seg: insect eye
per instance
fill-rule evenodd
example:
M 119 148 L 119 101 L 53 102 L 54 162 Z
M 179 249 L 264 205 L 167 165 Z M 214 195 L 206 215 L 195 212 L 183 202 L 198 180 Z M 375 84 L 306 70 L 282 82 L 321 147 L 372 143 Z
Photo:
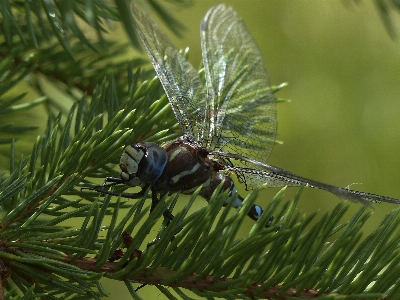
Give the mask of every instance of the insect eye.
M 138 177 L 144 182 L 149 183 L 153 182 L 158 179 L 161 175 L 168 160 L 167 152 L 161 147 L 155 144 L 151 143 L 147 143 L 147 147 L 145 153 L 145 157 L 141 160 L 139 164 Z

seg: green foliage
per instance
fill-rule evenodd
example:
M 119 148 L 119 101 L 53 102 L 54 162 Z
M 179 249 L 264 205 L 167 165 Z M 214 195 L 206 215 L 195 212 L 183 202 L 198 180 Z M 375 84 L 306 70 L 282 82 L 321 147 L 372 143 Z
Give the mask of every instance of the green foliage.
M 268 204 L 262 217 L 244 237 L 239 231 L 248 220 L 247 212 L 256 200 L 260 189 L 249 194 L 241 207 L 232 213 L 230 206 L 222 207 L 229 195 L 215 193 L 208 206 L 193 212 L 189 210 L 196 201 L 196 192 L 183 208 L 174 211 L 175 219 L 167 226 L 159 221 L 166 208 L 173 209 L 180 196 L 176 195 L 163 199 L 149 215 L 147 195 L 137 201 L 101 195 L 80 188 L 94 186 L 115 172 L 122 146 L 137 140 L 153 141 L 159 143 L 175 138 L 180 132 L 162 89 L 152 70 L 141 70 L 147 61 L 136 57 L 128 61 L 115 59 L 127 50 L 127 45 L 120 45 L 107 34 L 107 22 L 124 20 L 121 7 L 100 1 L 1 1 L 0 72 L 0 115 L 12 117 L 16 125 L 0 120 L 0 131 L 11 135 L 0 139 L 0 143 L 8 143 L 9 167 L 2 163 L 3 173 L 0 179 L 0 299 L 98 299 L 109 294 L 101 286 L 100 278 L 108 278 L 124 282 L 134 299 L 140 298 L 135 290 L 140 282 L 155 286 L 167 297 L 187 298 L 187 289 L 204 298 L 266 298 L 277 299 L 314 297 L 336 299 L 383 298 L 400 299 L 399 262 L 399 209 L 388 214 L 370 235 L 363 238 L 360 231 L 371 213 L 362 207 L 349 222 L 343 223 L 342 218 L 348 208 L 343 203 L 311 225 L 315 215 L 305 216 L 295 210 L 301 192 L 293 199 L 283 201 L 283 190 Z M 19 142 L 13 142 L 15 137 L 26 138 L 21 134 L 38 126 L 19 124 L 25 113 L 44 106 L 48 116 L 46 128 L 23 155 L 18 154 Z M 172 18 L 155 0 L 147 2 L 167 21 Z M 151 231 L 158 231 L 157 241 L 147 248 Z M 272 214 L 275 218 L 270 227 L 264 228 Z M 57 94 L 49 92 L 49 86 L 56 90 Z M 173 22 L 175 31 L 181 27 Z

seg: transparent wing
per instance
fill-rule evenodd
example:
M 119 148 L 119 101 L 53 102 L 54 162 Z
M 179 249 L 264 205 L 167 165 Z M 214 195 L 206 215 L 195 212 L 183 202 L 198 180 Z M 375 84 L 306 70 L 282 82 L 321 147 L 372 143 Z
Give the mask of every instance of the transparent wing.
M 247 181 L 260 183 L 262 182 L 269 187 L 298 186 L 303 186 L 320 189 L 331 193 L 340 198 L 364 204 L 365 205 L 372 206 L 370 202 L 383 202 L 400 204 L 400 200 L 394 198 L 348 189 L 350 188 L 343 188 L 327 184 L 302 177 L 283 169 L 235 154 L 215 151 L 211 153 L 219 158 L 228 159 L 237 162 L 238 160 L 245 161 L 252 167 L 250 168 L 225 166 L 225 169 L 236 173 L 238 177 L 245 176 Z
M 208 11 L 201 24 L 202 53 L 205 71 L 207 95 L 206 117 L 201 127 L 204 143 L 203 145 L 210 149 L 236 153 L 253 158 L 262 162 L 266 162 L 274 144 L 277 129 L 276 104 L 269 83 L 269 78 L 260 52 L 254 40 L 242 20 L 238 18 L 234 10 L 223 5 L 216 5 Z M 246 164 L 238 161 L 239 166 Z
M 197 130 L 202 130 L 201 126 L 204 122 L 205 112 L 205 97 L 204 87 L 197 72 L 193 67 L 181 54 L 173 45 L 169 39 L 145 13 L 141 12 L 133 5 L 131 7 L 134 26 L 164 89 L 166 93 L 176 118 L 182 129 L 185 134 L 191 137 L 196 135 Z M 195 103 L 191 99 L 197 99 Z

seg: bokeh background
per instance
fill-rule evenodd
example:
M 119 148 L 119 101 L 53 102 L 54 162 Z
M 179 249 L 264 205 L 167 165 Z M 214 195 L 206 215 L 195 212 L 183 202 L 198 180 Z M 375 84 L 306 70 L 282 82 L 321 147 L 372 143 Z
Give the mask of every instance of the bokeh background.
M 351 2 L 325 1 L 321 3 L 310 1 L 254 1 L 226 1 L 227 5 L 232 5 L 245 22 L 261 49 L 273 85 L 288 82 L 289 86 L 278 93 L 278 98 L 291 99 L 291 103 L 278 104 L 278 139 L 285 143 L 275 147 L 270 157 L 270 163 L 304 176 L 342 186 L 353 184 L 352 188 L 395 197 L 399 197 L 400 167 L 400 60 L 398 40 L 392 40 L 385 29 L 376 8 L 372 2 L 362 2 L 357 5 Z M 200 1 L 189 9 L 175 10 L 175 15 L 188 27 L 183 40 L 174 39 L 174 44 L 181 48 L 189 46 L 191 50 L 190 59 L 196 67 L 201 59 L 199 24 L 205 12 L 216 1 Z M 328 198 L 320 206 L 335 205 L 335 198 L 322 192 L 306 190 L 303 197 Z
M 373 1 L 349 1 L 231 0 L 223 2 L 233 7 L 243 19 L 259 46 L 269 73 L 272 86 L 288 81 L 288 86 L 277 94 L 278 98 L 291 99 L 291 103 L 279 103 L 278 108 L 278 140 L 283 141 L 283 145 L 276 145 L 270 156 L 270 163 L 302 176 L 343 187 L 350 185 L 352 189 L 400 198 L 400 15 L 393 10 L 390 14 L 393 25 L 394 38 L 389 35 Z M 189 5 L 177 6 L 167 2 L 161 2 L 187 28 L 180 39 L 161 25 L 178 48 L 190 47 L 190 60 L 196 68 L 201 60 L 199 26 L 202 18 L 208 9 L 220 1 L 198 0 Z M 319 210 L 321 214 L 330 211 L 341 200 L 330 194 L 319 190 L 304 189 L 297 211 L 307 214 Z M 365 228 L 365 232 L 370 232 L 386 214 L 397 206 L 383 203 L 376 204 L 373 215 Z M 105 281 L 104 286 L 112 295 L 109 299 L 126 299 L 130 297 L 124 285 L 111 281 Z M 154 287 L 145 287 L 138 292 L 145 299 L 165 299 Z M 265 206 L 278 189 L 267 189 L 260 197 L 258 205 Z M 37 134 L 42 134 L 42 129 L 27 142 L 21 140 L 17 146 L 31 148 Z M 290 200 L 299 189 L 288 188 L 285 199 Z M 361 206 L 352 203 L 346 218 L 351 216 Z M 47 116 L 43 110 L 43 118 L 37 122 L 45 126 Z M 120 41 L 129 41 L 121 28 Z M 242 232 L 246 233 L 253 223 L 249 220 Z M 37 107 L 28 114 L 37 119 Z M 2 155 L 0 159 L 3 166 L 9 160 Z M 206 205 L 206 201 L 199 201 L 198 207 Z M 242 188 L 241 194 L 246 195 Z
M 278 103 L 278 140 L 284 141 L 283 145 L 275 145 L 268 162 L 302 176 L 345 187 L 349 185 L 353 189 L 400 198 L 400 42 L 400 15 L 392 11 L 393 30 L 398 36 L 392 39 L 385 27 L 374 3 L 370 1 L 274 1 L 224 1 L 234 8 L 245 22 L 260 48 L 273 86 L 288 81 L 288 86 L 277 94 L 278 98 L 291 99 L 290 103 Z M 191 7 L 173 8 L 173 14 L 188 28 L 181 39 L 168 34 L 178 48 L 190 47 L 190 61 L 197 67 L 201 59 L 199 24 L 206 11 L 218 1 L 194 1 Z M 308 206 L 313 210 L 317 208 L 328 210 L 337 204 L 338 199 L 328 193 L 316 190 L 306 189 L 303 194 L 301 205 Z M 393 209 L 395 205 L 377 204 L 375 214 L 381 219 L 387 211 Z

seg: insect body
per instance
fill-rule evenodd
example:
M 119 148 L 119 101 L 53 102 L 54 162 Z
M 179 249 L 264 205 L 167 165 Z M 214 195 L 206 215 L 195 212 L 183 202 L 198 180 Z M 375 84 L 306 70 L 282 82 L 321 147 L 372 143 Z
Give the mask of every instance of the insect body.
M 207 150 L 192 143 L 183 136 L 161 147 L 153 143 L 140 143 L 126 146 L 120 160 L 120 172 L 121 182 L 133 187 L 141 185 L 143 190 L 150 186 L 153 194 L 162 196 L 176 192 L 180 192 L 184 194 L 192 194 L 199 186 L 203 186 L 199 194 L 208 201 L 215 189 L 223 182 L 222 190 L 230 190 L 233 195 L 237 192 L 234 183 L 230 177 L 218 171 L 225 170 L 223 165 L 214 159 L 211 159 Z M 263 211 L 259 205 L 254 205 L 248 214 L 252 219 L 257 220 Z M 232 207 L 238 207 L 244 199 L 238 195 Z M 113 179 L 114 182 L 119 180 Z
M 267 160 L 274 144 L 277 129 L 276 104 L 260 52 L 242 20 L 238 18 L 234 10 L 218 4 L 208 11 L 201 24 L 201 40 L 205 80 L 205 86 L 197 72 L 172 44 L 163 32 L 151 21 L 149 17 L 132 6 L 132 21 L 169 100 L 172 109 L 184 135 L 162 147 L 152 143 L 140 143 L 125 147 L 120 163 L 120 178 L 108 178 L 107 181 L 142 187 L 142 192 L 134 194 L 121 194 L 128 197 L 135 198 L 142 196 L 146 188 L 151 187 L 153 206 L 158 203 L 158 197 L 175 192 L 189 194 L 202 185 L 201 195 L 208 200 L 218 185 L 223 182 L 223 189 L 235 194 L 236 190 L 234 183 L 226 172 L 234 173 L 247 188 L 264 183 L 272 187 L 295 186 L 306 186 L 327 191 L 341 198 L 366 204 L 370 201 L 381 201 L 400 204 L 400 200 L 383 196 L 337 187 L 301 177 L 282 169 L 267 164 Z M 255 204 L 248 215 L 256 221 L 262 213 L 262 208 Z M 234 206 L 238 207 L 244 198 L 238 196 Z M 166 212 L 167 217 L 172 217 Z

